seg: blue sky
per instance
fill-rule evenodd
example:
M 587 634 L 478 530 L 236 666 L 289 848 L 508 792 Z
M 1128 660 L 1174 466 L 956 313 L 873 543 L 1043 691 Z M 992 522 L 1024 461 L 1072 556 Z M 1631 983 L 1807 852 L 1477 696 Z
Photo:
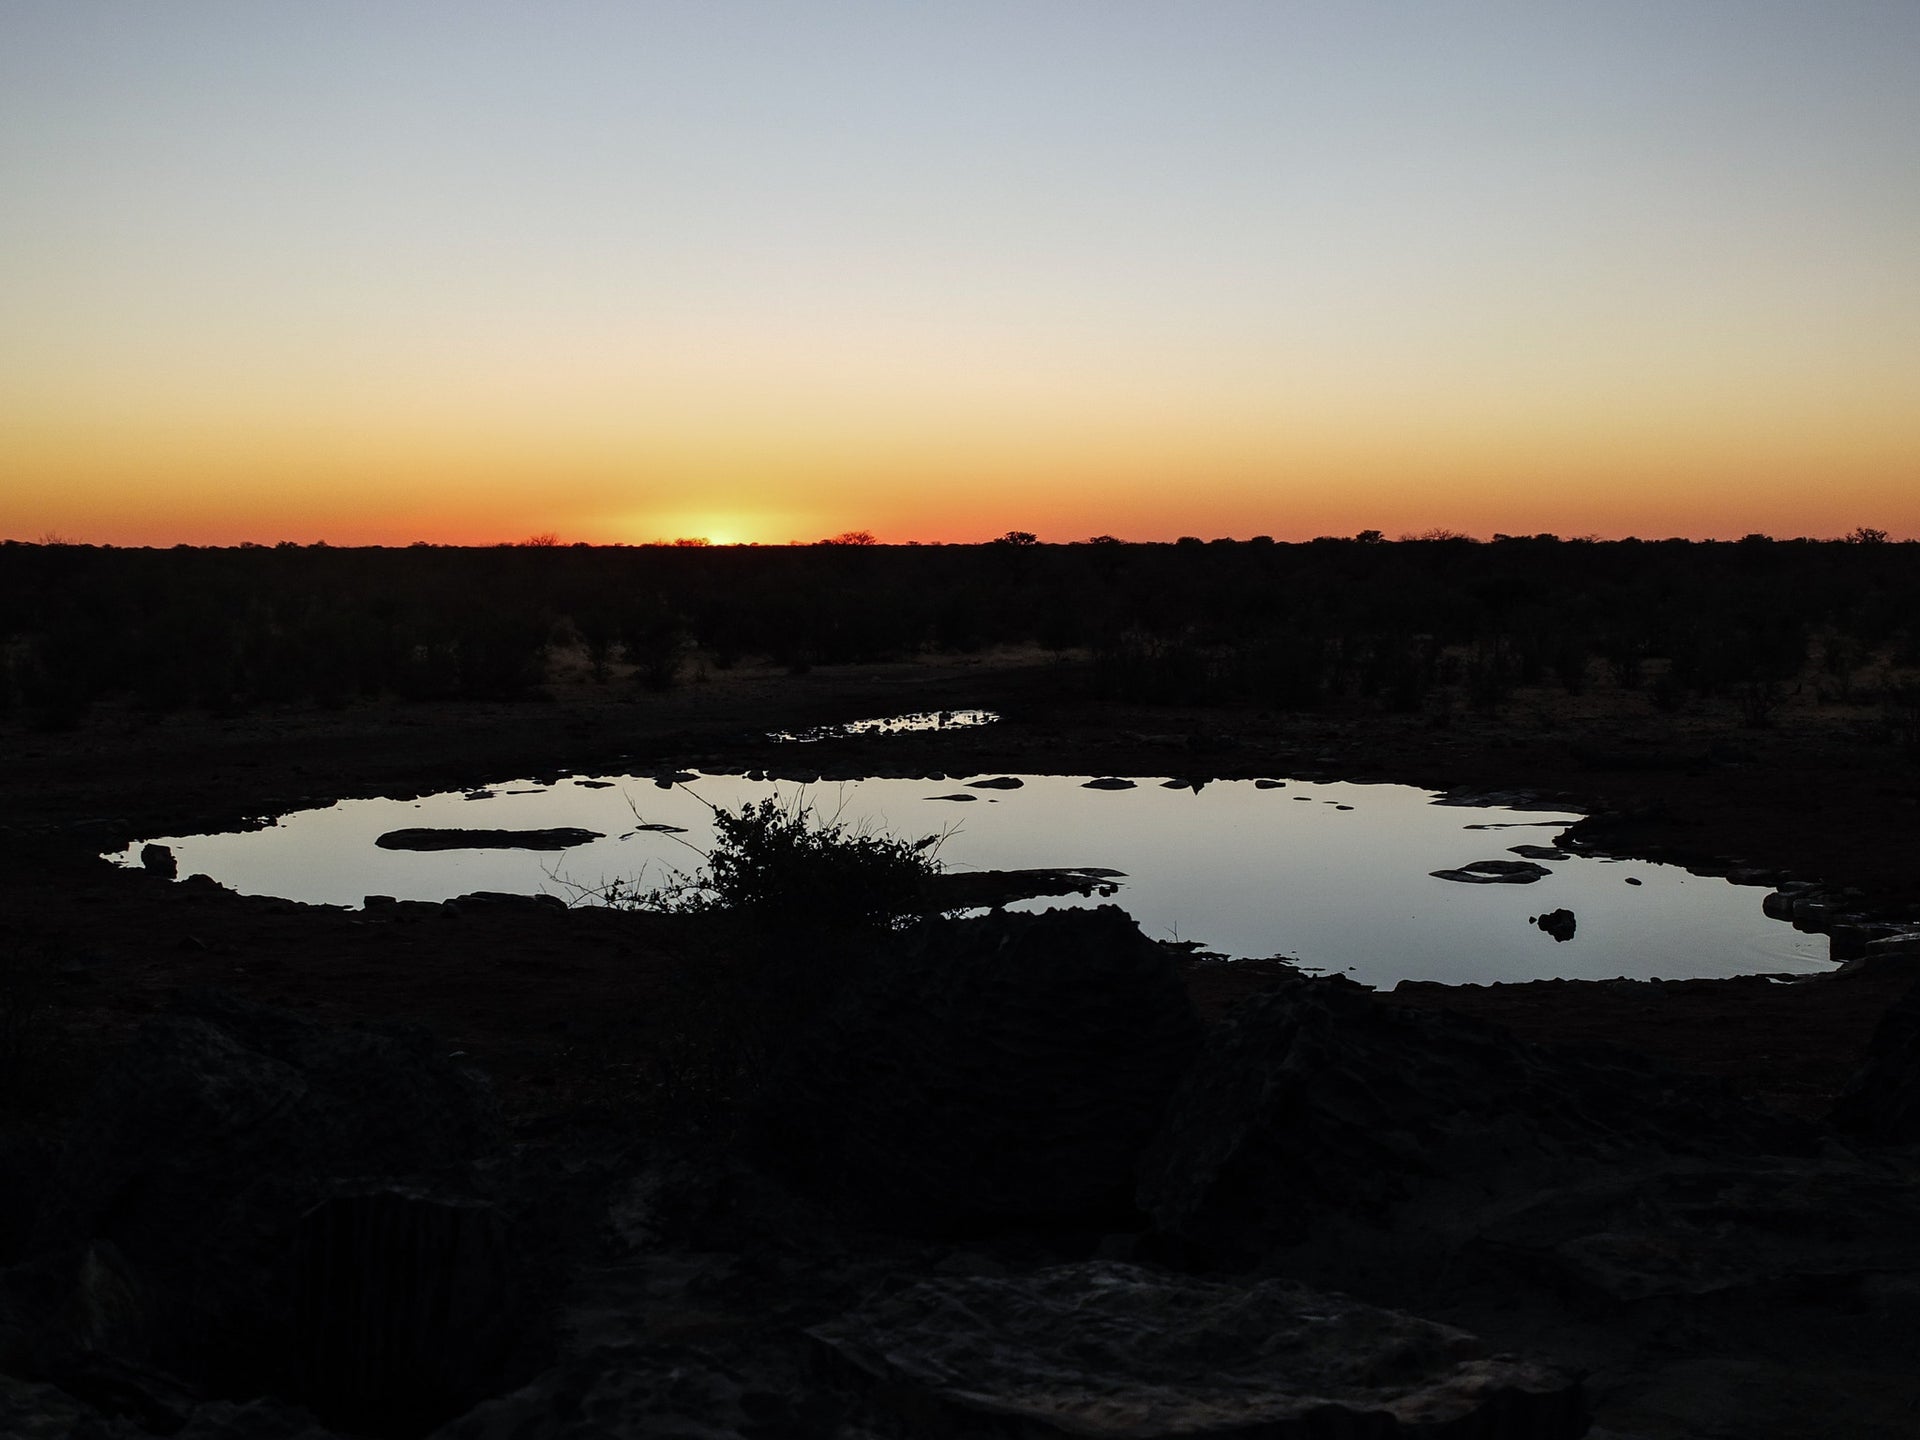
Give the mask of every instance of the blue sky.
M 102 538 L 378 537 L 478 538 L 523 527 L 609 540 L 697 527 L 765 540 L 860 525 L 900 538 L 996 533 L 1309 533 L 1352 526 L 1670 533 L 1920 528 L 1920 84 L 1920 7 L 1909 3 L 1452 3 L 470 4 L 62 3 L 0 6 L 0 434 L 13 437 L 0 530 Z

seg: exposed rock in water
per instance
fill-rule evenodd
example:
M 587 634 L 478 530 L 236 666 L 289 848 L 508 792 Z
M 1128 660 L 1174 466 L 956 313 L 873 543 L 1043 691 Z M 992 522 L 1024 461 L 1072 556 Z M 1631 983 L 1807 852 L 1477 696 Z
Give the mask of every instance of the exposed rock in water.
M 1429 872 L 1433 877 L 1462 883 L 1483 884 L 1531 884 L 1552 873 L 1548 868 L 1530 860 L 1505 860 L 1495 859 L 1474 862 L 1456 869 L 1446 869 Z
M 1198 1048 L 1199 1026 L 1184 986 L 1168 956 L 1115 907 L 933 922 L 899 953 L 884 956 L 795 1044 L 767 1090 L 761 1129 L 770 1159 L 811 1188 L 895 1230 L 934 1231 L 991 1220 L 1061 1220 L 1127 1213 L 1135 1157 L 1157 1125 L 1163 1103 Z
M 1340 1278 L 1461 1243 L 1503 1204 L 1640 1160 L 1798 1143 L 1799 1129 L 1684 1083 L 1627 1054 L 1526 1044 L 1499 1028 L 1446 1012 L 1402 1009 L 1338 979 L 1285 982 L 1245 1002 L 1216 1029 L 1168 1108 L 1165 1125 L 1142 1159 L 1140 1203 L 1162 1232 L 1205 1264 L 1245 1265 L 1290 1248 L 1299 1273 Z
M 1537 860 L 1565 861 L 1572 857 L 1569 852 L 1559 847 L 1533 844 L 1523 844 L 1509 847 L 1509 852 L 1527 859 Z
M 1511 1356 L 1489 1356 L 1468 1333 L 1285 1281 L 1237 1284 L 1166 1275 L 1112 1263 L 1087 1263 L 1006 1278 L 982 1276 L 924 1280 L 807 1332 L 842 1374 L 869 1392 L 872 1405 L 921 1434 L 958 1438 L 980 1435 L 1128 1440 L 1231 1435 L 1266 1440 L 1314 1440 L 1335 1435 L 1573 1440 L 1587 1432 L 1586 1407 L 1577 1376 L 1556 1367 Z
M 1083 784 L 1082 788 L 1113 791 L 1137 789 L 1136 781 L 1118 777 L 1103 777 L 1089 780 Z M 1184 782 L 1169 782 L 1169 784 L 1178 787 L 1183 786 Z
M 178 863 L 175 854 L 169 847 L 149 842 L 142 847 L 139 858 L 143 868 L 150 873 L 169 879 L 175 878 L 178 873 Z
M 1577 927 L 1577 918 L 1570 909 L 1559 908 L 1530 919 L 1531 923 L 1560 943 L 1565 943 L 1574 937 Z
M 1000 776 L 1000 777 L 968 782 L 969 788 L 982 789 L 1011 790 L 1023 788 L 1025 781 L 1013 776 Z
M 397 830 L 380 835 L 375 842 L 380 848 L 414 851 L 440 851 L 460 849 L 523 849 L 548 851 L 565 849 L 602 838 L 602 833 L 575 827 L 517 830 L 501 829 L 433 828 L 422 827 Z
M 302 1214 L 349 1182 L 413 1181 L 456 1193 L 471 1185 L 471 1163 L 494 1144 L 496 1128 L 490 1097 L 474 1076 L 441 1058 L 441 1049 L 423 1032 L 331 1028 L 208 991 L 183 1000 L 180 1012 L 150 1021 L 107 1067 L 49 1182 L 33 1249 L 42 1256 L 92 1256 L 59 1280 L 26 1297 L 40 1371 L 52 1378 L 99 1367 L 100 1359 L 157 1366 L 230 1393 L 255 1391 L 297 1369 L 286 1263 Z M 74 1315 L 97 1317 L 77 1327 Z

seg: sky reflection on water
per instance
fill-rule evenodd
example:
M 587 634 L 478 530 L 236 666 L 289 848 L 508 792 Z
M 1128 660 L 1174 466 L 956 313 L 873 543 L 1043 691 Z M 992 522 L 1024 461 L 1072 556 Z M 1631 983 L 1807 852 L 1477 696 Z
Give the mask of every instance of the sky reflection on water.
M 715 774 L 666 790 L 644 776 L 573 777 L 547 786 L 526 781 L 411 800 L 354 800 L 286 816 L 262 831 L 159 839 L 176 851 L 181 876 L 203 873 L 240 892 L 357 907 L 368 894 L 435 901 L 479 890 L 561 894 L 618 879 L 653 885 L 698 867 L 711 833 L 708 808 L 800 794 L 820 815 L 910 838 L 947 832 L 938 854 L 948 869 L 1099 866 L 1125 872 L 1117 902 L 1153 937 L 1194 941 L 1233 956 L 1282 954 L 1383 987 L 1411 977 L 1457 983 L 1540 978 L 1671 978 L 1828 969 L 1825 940 L 1762 916 L 1762 891 L 1652 863 L 1579 857 L 1545 861 L 1552 874 L 1532 885 L 1466 885 L 1433 878 L 1428 872 L 1511 855 L 1509 846 L 1548 843 L 1576 814 L 1437 804 L 1431 793 L 1408 786 L 1214 780 L 1198 791 L 1141 778 L 1133 790 L 1088 789 L 1089 776 L 1022 776 L 1019 788 L 973 788 L 989 776 L 824 782 L 808 787 Z M 378 834 L 412 826 L 528 829 L 579 825 L 607 837 L 557 854 L 493 850 L 416 853 L 377 849 Z M 1560 944 L 1529 922 L 1559 907 L 1578 916 L 1575 938 Z M 684 827 L 684 835 L 635 829 L 641 823 Z M 1047 899 L 1015 908 L 1099 902 Z M 139 843 L 115 858 L 137 864 Z

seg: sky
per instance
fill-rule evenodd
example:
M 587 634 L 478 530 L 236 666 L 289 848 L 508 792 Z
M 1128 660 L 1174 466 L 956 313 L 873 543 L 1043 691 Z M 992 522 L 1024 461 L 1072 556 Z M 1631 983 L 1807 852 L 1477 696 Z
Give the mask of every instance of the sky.
M 1021 528 L 1048 540 L 1422 532 L 1723 537 L 1920 530 L 1920 12 L 1915 0 L 1019 0 L 445 0 L 0 0 L 0 537 L 134 544 L 501 542 L 541 533 L 605 544 L 687 536 L 774 544 L 865 528 L 887 541 L 969 541 Z

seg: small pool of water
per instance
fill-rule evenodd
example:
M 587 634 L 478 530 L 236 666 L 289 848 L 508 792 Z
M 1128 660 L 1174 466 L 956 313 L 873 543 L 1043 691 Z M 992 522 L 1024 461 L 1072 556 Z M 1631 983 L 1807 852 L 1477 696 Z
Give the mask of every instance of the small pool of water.
M 1532 884 L 1468 884 L 1436 878 L 1429 872 L 1518 857 L 1512 847 L 1545 846 L 1578 815 L 1454 804 L 1412 786 L 1217 780 L 1197 789 L 1167 779 L 1045 775 L 824 782 L 810 787 L 711 773 L 665 789 L 648 776 L 579 776 L 549 784 L 522 782 L 408 800 L 355 800 L 283 816 L 262 830 L 154 839 L 175 851 L 181 876 L 203 873 L 238 892 L 357 907 L 368 894 L 437 901 L 480 890 L 572 895 L 620 879 L 650 886 L 698 868 L 712 835 L 709 808 L 798 794 L 819 815 L 909 839 L 943 834 L 938 855 L 948 870 L 1096 867 L 1125 872 L 1115 899 L 1155 938 L 1195 941 L 1231 956 L 1283 955 L 1384 988 L 1406 978 L 1466 984 L 1541 978 L 1678 978 L 1829 969 L 1826 940 L 1764 917 L 1761 891 L 1659 864 L 1573 855 L 1537 860 L 1548 873 Z M 461 849 L 422 853 L 378 848 L 378 835 L 415 826 L 508 829 L 584 828 L 604 837 L 554 852 Z M 1534 925 L 1536 915 L 1570 909 L 1576 932 L 1563 943 Z M 108 859 L 137 865 L 142 841 Z M 1105 901 L 1022 901 L 1020 909 Z
M 857 720 L 796 731 L 770 732 L 766 738 L 776 742 L 807 743 L 836 738 L 974 728 L 998 722 L 1000 716 L 995 712 L 977 709 L 962 709 L 911 713 Z

